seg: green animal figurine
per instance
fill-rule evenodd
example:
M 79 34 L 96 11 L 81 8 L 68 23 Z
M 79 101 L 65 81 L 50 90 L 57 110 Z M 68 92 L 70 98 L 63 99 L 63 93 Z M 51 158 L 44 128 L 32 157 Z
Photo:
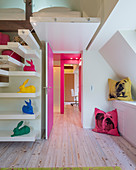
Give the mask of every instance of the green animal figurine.
M 11 137 L 24 135 L 30 133 L 30 127 L 29 127 L 25 125 L 22 127 L 20 129 L 20 125 L 21 127 L 23 123 L 23 121 L 20 121 L 17 125 L 17 127 L 13 129 L 14 134 L 12 135 L 11 136 Z

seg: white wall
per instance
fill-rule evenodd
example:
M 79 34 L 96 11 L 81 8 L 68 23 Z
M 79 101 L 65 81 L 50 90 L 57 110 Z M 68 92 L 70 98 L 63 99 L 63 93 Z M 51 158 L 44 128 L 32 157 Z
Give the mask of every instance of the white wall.
M 35 12 L 41 9 L 51 7 L 61 7 L 59 6 L 63 7 L 67 7 L 73 10 L 80 10 L 80 5 L 79 0 L 62 0 L 64 1 L 60 0 L 47 0 L 49 1 L 45 0 L 33 0 L 33 11 Z
M 0 8 L 20 8 L 25 10 L 25 4 L 23 0 L 0 0 Z
M 82 123 L 84 128 L 93 128 L 95 124 L 94 113 L 94 108 L 97 107 L 105 111 L 109 111 L 112 110 L 112 106 L 110 101 L 107 101 L 108 97 L 108 78 L 117 79 L 117 77 L 116 75 L 111 68 L 103 58 L 98 51 L 84 51 L 83 54 L 83 93 L 82 91 L 83 98 L 81 115 L 82 119 Z
M 112 68 L 117 74 L 119 77 L 120 75 L 120 79 L 127 77 L 128 77 L 131 79 L 132 83 L 132 96 L 135 101 L 136 97 L 136 58 L 136 31 L 123 31 L 119 32 L 118 30 L 113 36 L 100 50 L 100 52 L 103 56 L 104 58 L 109 64 Z
M 54 80 L 54 112 L 60 112 L 60 67 L 55 67 L 53 68 Z

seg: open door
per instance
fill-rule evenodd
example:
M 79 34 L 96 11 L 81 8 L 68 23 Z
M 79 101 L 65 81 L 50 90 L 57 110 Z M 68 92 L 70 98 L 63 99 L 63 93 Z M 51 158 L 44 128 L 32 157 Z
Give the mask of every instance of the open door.
M 53 52 L 49 44 L 50 43 L 46 43 L 46 51 L 45 68 L 46 75 L 45 86 L 45 99 L 46 103 L 45 105 L 46 123 L 46 129 L 45 134 L 46 132 L 45 136 L 47 140 L 48 139 L 52 129 L 53 125 Z

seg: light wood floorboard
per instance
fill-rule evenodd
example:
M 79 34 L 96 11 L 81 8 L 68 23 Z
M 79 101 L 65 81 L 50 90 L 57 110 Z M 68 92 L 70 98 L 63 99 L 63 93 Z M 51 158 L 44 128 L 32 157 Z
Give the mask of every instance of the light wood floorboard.
M 0 143 L 0 167 L 5 167 L 9 168 L 14 167 L 85 167 L 108 166 L 120 166 L 124 170 L 135 170 L 136 166 L 136 149 L 124 139 L 122 137 L 118 137 L 92 132 L 91 129 L 83 129 L 81 123 L 81 116 L 77 106 L 73 106 L 67 105 L 65 108 L 65 114 L 63 115 L 56 113 L 54 115 L 54 124 L 49 140 L 40 140 L 33 143 L 29 142 L 21 142 L 9 143 L 11 142 Z

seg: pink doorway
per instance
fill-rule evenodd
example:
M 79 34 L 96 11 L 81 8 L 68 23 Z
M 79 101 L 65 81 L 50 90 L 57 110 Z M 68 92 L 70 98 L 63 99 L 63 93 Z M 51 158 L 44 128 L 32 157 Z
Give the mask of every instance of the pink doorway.
M 50 135 L 53 125 L 53 52 L 49 44 L 50 43 L 46 43 L 46 88 L 45 86 L 46 92 L 46 139 L 48 139 Z
M 81 55 L 82 54 L 61 54 L 61 65 L 60 80 L 60 90 L 61 88 L 60 95 L 60 113 L 63 114 L 64 114 L 64 64 L 76 64 L 78 65 L 80 61 Z M 80 87 L 79 91 L 81 89 Z

